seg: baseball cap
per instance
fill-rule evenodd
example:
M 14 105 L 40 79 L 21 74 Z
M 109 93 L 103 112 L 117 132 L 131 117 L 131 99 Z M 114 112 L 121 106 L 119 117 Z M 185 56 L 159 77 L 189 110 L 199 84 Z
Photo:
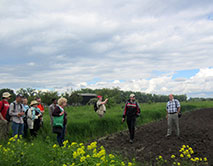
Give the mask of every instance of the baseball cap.
M 21 97 L 22 99 L 23 95 L 20 93 L 15 96 L 17 97 Z

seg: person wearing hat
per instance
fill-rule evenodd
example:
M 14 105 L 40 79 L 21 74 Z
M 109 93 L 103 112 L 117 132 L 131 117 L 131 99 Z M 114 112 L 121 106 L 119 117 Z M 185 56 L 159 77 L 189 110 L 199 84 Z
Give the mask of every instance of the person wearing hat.
M 122 121 L 123 122 L 125 121 L 125 117 L 127 117 L 127 123 L 129 131 L 130 137 L 130 141 L 128 142 L 133 143 L 135 133 L 135 129 L 136 117 L 138 117 L 140 114 L 140 109 L 139 105 L 135 100 L 135 96 L 136 95 L 132 94 L 131 93 L 130 98 L 125 105 Z
M 32 136 L 37 136 L 37 132 L 39 128 L 37 125 L 40 125 L 40 120 L 38 123 L 37 120 L 41 118 L 42 115 L 39 108 L 37 107 L 39 103 L 35 100 L 33 100 L 32 102 L 31 100 L 30 108 L 27 113 L 27 121 L 28 127 L 30 130 L 31 137 Z
M 108 99 L 106 99 L 103 101 L 102 102 L 103 97 L 101 96 L 96 96 L 98 97 L 97 106 L 98 107 L 97 111 L 96 111 L 98 115 L 102 118 L 106 112 L 106 108 L 105 104 L 107 103 Z
M 10 105 L 9 104 L 8 100 L 9 100 L 11 96 L 9 92 L 4 92 L 2 96 L 2 100 L 0 102 L 0 141 L 1 139 L 3 140 L 7 139 L 9 135 L 9 123 L 6 119 L 6 115 Z
M 12 125 L 12 132 L 13 130 L 12 136 L 19 135 L 17 136 L 23 135 L 24 125 L 24 120 L 23 122 L 24 113 L 25 115 L 24 109 L 22 105 L 22 100 L 23 96 L 22 94 L 18 94 L 16 97 L 16 100 L 10 104 L 9 113 L 11 117 Z

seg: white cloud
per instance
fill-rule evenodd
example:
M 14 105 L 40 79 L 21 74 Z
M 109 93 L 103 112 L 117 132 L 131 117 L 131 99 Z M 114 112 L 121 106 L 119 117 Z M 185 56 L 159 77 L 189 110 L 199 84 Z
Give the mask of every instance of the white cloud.
M 1 87 L 19 88 L 20 87 L 36 87 L 46 89 L 57 87 L 62 89 L 90 87 L 115 87 L 119 86 L 125 90 L 133 90 L 142 91 L 148 93 L 169 93 L 170 91 L 188 93 L 191 95 L 199 94 L 203 96 L 202 90 L 207 95 L 208 91 L 212 92 L 212 73 L 211 69 L 213 58 L 213 49 L 212 45 L 213 39 L 213 21 L 209 19 L 212 14 L 213 4 L 211 0 L 191 0 L 187 1 L 181 0 L 170 1 L 154 0 L 145 0 L 141 1 L 135 0 L 102 1 L 94 0 L 81 0 L 77 1 L 71 0 L 51 0 L 41 1 L 33 0 L 29 1 L 25 0 L 21 2 L 17 0 L 0 0 L 0 49 L 2 60 L 0 63 L 0 68 L 3 76 L 0 82 Z M 188 79 L 182 78 L 172 79 L 172 74 L 177 70 L 201 69 L 199 73 L 192 78 Z M 91 85 L 87 83 L 95 78 L 100 78 L 101 81 Z M 164 72 L 166 75 L 159 75 L 153 74 L 154 71 Z M 172 86 L 177 86 L 177 89 L 172 90 Z M 33 82 L 32 77 L 36 79 Z

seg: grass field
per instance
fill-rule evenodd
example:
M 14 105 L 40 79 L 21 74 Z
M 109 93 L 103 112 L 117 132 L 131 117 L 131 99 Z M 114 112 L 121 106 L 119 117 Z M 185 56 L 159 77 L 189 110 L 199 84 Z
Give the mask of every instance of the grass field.
M 127 129 L 126 123 L 121 123 L 122 117 L 124 104 L 122 105 L 117 105 L 107 110 L 107 112 L 103 118 L 99 118 L 99 117 L 94 111 L 92 106 L 67 107 L 66 110 L 68 114 L 68 119 L 67 132 L 65 138 L 67 140 L 71 143 L 72 142 L 81 142 L 86 143 L 99 137 L 100 137 L 123 130 Z M 33 144 L 33 146 L 27 148 L 26 153 L 31 154 L 28 156 L 28 160 L 29 165 L 37 165 L 43 163 L 47 164 L 48 163 L 55 159 L 53 154 L 63 153 L 59 149 L 55 151 L 52 150 L 53 145 L 57 143 L 56 139 L 56 135 L 52 133 L 52 130 L 50 124 L 50 120 L 47 108 L 44 117 L 44 124 L 43 128 L 39 132 L 38 137 L 33 139 L 28 138 L 26 144 Z M 150 104 L 140 104 L 141 110 L 141 116 L 137 120 L 137 125 L 141 125 L 164 118 L 165 118 L 166 113 L 165 109 L 166 103 L 154 103 Z M 182 112 L 189 111 L 202 108 L 213 108 L 213 101 L 204 101 L 202 102 L 182 102 Z M 19 152 L 18 159 L 8 156 L 8 162 L 12 163 L 13 159 L 17 160 L 13 165 L 23 165 L 21 164 L 16 164 L 19 159 L 23 158 L 24 155 L 22 155 L 24 147 L 22 145 L 13 148 L 19 148 L 15 150 Z M 6 146 L 10 146 L 7 142 L 0 142 L 0 145 Z M 67 157 L 69 158 L 69 152 L 66 153 Z M 29 159 L 30 157 L 33 158 L 35 157 L 37 159 Z M 116 161 L 120 161 L 119 156 Z M 4 162 L 0 160 L 0 164 Z

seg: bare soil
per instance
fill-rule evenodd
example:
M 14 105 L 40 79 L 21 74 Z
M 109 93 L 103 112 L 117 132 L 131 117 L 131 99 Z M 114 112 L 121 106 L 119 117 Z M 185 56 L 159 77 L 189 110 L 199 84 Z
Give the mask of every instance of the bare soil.
M 155 165 L 156 159 L 154 159 L 160 155 L 165 159 L 170 160 L 172 154 L 179 156 L 179 150 L 182 145 L 189 145 L 195 152 L 194 156 L 204 157 L 208 158 L 209 165 L 213 165 L 213 107 L 208 109 L 202 109 L 185 113 L 184 113 L 180 119 L 180 138 L 176 137 L 175 133 L 169 138 L 165 137 L 167 130 L 167 123 L 166 119 L 144 125 L 136 128 L 135 139 L 133 144 L 129 144 L 129 135 L 128 131 L 121 132 L 111 135 L 105 137 L 98 140 L 98 144 L 104 146 L 108 152 L 114 152 L 119 154 L 129 159 L 135 158 L 137 162 L 144 163 L 144 161 L 148 162 L 152 165 Z

